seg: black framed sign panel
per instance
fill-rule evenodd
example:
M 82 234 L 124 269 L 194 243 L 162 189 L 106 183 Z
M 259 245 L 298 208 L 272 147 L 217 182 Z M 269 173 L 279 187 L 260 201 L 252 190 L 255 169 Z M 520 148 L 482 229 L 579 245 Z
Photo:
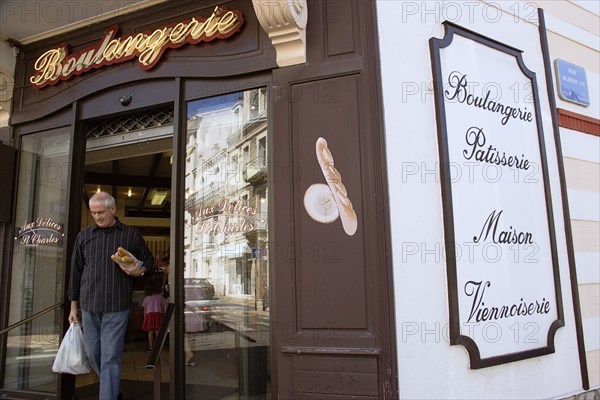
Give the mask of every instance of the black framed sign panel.
M 469 354 L 471 368 L 476 369 L 553 353 L 555 331 L 564 324 L 554 222 L 536 75 L 525 66 L 521 51 L 453 24 L 445 23 L 445 35 L 443 39 L 431 38 L 430 45 L 437 113 L 441 182 L 447 262 L 450 338 L 451 345 L 464 345 Z

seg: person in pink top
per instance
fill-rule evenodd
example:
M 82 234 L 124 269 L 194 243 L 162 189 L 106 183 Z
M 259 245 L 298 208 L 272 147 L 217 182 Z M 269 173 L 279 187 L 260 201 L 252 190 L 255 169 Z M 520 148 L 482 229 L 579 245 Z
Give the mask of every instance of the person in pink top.
M 144 319 L 142 325 L 142 329 L 148 332 L 148 350 L 151 351 L 158 331 L 163 321 L 163 316 L 166 306 L 167 300 L 162 295 L 162 282 L 152 278 L 147 284 L 146 289 L 146 295 L 142 303 L 144 310 Z

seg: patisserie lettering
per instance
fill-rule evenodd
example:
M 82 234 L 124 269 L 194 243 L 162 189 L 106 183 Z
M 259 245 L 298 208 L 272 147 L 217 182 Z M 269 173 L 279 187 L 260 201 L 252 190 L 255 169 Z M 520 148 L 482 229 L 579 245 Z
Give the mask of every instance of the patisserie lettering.
M 518 155 L 512 154 L 507 156 L 505 151 L 501 151 L 491 144 L 485 149 L 486 137 L 482 128 L 470 127 L 465 134 L 465 140 L 468 147 L 462 153 L 464 158 L 468 160 L 472 159 L 481 162 L 519 169 L 528 170 L 531 164 L 524 154 Z

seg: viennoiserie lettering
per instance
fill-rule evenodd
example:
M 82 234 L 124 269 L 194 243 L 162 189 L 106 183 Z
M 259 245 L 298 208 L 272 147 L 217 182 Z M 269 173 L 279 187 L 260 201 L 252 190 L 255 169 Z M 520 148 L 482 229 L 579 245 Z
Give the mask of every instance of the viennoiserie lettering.
M 490 100 L 490 96 L 491 92 L 488 90 L 483 97 L 474 95 L 469 93 L 468 86 L 467 75 L 461 73 L 457 71 L 453 71 L 448 77 L 448 84 L 450 89 L 445 89 L 444 94 L 447 100 L 455 100 L 461 103 L 465 103 L 468 105 L 502 115 L 501 122 L 504 126 L 511 118 L 521 120 L 532 123 L 533 119 L 532 113 L 525 108 L 514 107 Z
M 497 320 L 521 316 L 528 316 L 536 314 L 549 314 L 551 307 L 549 301 L 544 298 L 540 300 L 530 301 L 526 301 L 522 296 L 518 302 L 510 302 L 513 304 L 486 306 L 485 297 L 486 291 L 491 285 L 490 281 L 483 282 L 481 281 L 469 281 L 465 283 L 464 290 L 465 295 L 471 298 L 471 306 L 469 316 L 467 322 L 481 322 Z
M 117 27 L 112 27 L 105 32 L 105 36 L 95 45 L 78 52 L 69 55 L 66 46 L 46 51 L 35 61 L 34 68 L 36 73 L 29 78 L 34 87 L 39 89 L 47 85 L 53 85 L 62 80 L 66 80 L 73 76 L 107 65 L 123 62 L 137 57 L 140 67 L 145 70 L 149 70 L 157 64 L 166 48 L 177 48 L 187 43 L 192 44 L 227 38 L 237 32 L 244 22 L 242 13 L 238 11 L 229 11 L 217 6 L 209 17 L 204 20 L 193 18 L 191 20 L 156 29 L 152 32 L 146 32 L 124 37 L 116 37 Z

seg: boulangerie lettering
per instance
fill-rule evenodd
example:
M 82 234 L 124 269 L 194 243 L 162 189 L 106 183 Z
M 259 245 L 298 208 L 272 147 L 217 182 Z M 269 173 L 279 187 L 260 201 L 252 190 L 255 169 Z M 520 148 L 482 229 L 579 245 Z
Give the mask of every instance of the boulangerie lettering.
M 46 51 L 34 63 L 35 74 L 29 78 L 34 87 L 39 89 L 44 87 L 100 67 L 126 61 L 137 57 L 140 67 L 146 71 L 156 66 L 166 48 L 177 48 L 187 43 L 194 44 L 228 38 L 240 29 L 244 21 L 241 11 L 230 11 L 217 6 L 206 20 L 193 18 L 189 21 L 181 22 L 157 29 L 152 32 L 145 32 L 123 37 L 115 37 L 118 28 L 114 26 L 108 29 L 100 42 L 79 52 L 69 55 L 66 45 Z
M 488 90 L 484 97 L 476 96 L 469 92 L 468 87 L 467 75 L 454 70 L 448 77 L 448 85 L 452 90 L 448 89 L 444 91 L 445 98 L 450 101 L 455 100 L 460 103 L 464 103 L 468 105 L 502 115 L 501 124 L 506 125 L 510 118 L 529 122 L 533 122 L 533 115 L 525 106 L 522 110 L 520 107 L 515 107 L 490 100 L 490 91 Z

